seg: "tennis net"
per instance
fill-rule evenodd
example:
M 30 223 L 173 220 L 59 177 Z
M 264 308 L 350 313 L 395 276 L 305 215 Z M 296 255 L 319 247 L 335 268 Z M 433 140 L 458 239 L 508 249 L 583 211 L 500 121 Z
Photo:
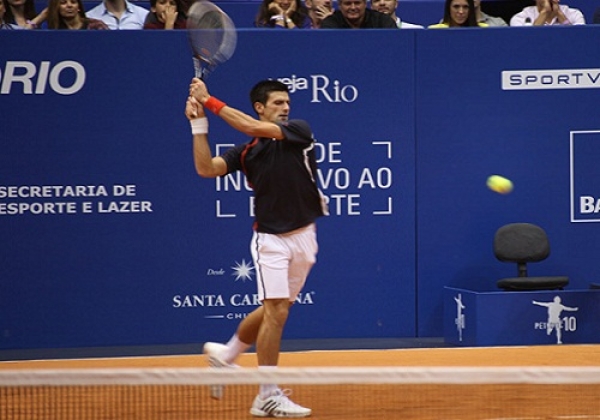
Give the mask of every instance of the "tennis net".
M 508 367 L 504 368 L 456 367 L 376 367 L 370 368 L 283 368 L 267 372 L 246 368 L 233 369 L 183 368 L 0 370 L 0 420 L 55 420 L 121 419 L 166 420 L 173 419 L 232 420 L 252 419 L 249 410 L 260 383 L 277 383 L 294 391 L 291 397 L 294 401 L 313 410 L 311 418 L 322 420 L 379 420 L 383 419 L 422 420 L 506 420 L 511 419 L 536 420 L 541 419 L 580 420 L 600 419 L 600 367 Z M 215 400 L 209 397 L 210 386 L 225 385 L 223 399 Z

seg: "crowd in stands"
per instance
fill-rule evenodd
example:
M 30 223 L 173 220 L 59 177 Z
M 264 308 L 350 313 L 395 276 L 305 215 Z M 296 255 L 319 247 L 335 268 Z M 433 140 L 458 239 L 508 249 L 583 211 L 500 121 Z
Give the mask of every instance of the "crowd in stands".
M 128 0 L 104 0 L 86 12 L 82 0 L 49 0 L 47 7 L 38 13 L 33 0 L 0 0 L 0 29 L 35 29 L 39 28 L 78 30 L 157 29 L 184 29 L 186 25 L 186 13 L 192 0 L 150 0 L 149 10 Z M 398 0 L 338 0 L 336 8 L 331 0 L 263 0 L 259 6 L 254 23 L 254 27 L 281 29 L 343 29 L 376 28 L 421 29 L 425 26 L 402 21 L 397 14 Z M 535 0 L 535 5 L 526 7 L 507 22 L 503 18 L 486 15 L 481 9 L 481 0 L 445 0 L 442 20 L 426 27 L 431 28 L 514 26 L 582 25 L 586 23 L 583 13 L 579 10 L 560 3 L 560 0 Z M 593 23 L 600 24 L 600 6 L 593 15 Z

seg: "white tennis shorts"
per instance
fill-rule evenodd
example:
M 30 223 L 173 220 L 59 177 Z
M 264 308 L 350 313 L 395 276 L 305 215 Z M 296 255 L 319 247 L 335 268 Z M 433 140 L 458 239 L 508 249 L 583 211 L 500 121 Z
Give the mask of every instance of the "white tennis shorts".
M 310 271 L 315 262 L 318 249 L 316 237 L 316 227 L 313 223 L 302 228 L 283 234 L 273 234 L 254 232 L 251 243 L 251 251 L 256 271 L 257 287 L 260 300 L 269 299 L 279 299 L 286 298 L 293 302 L 303 287 Z

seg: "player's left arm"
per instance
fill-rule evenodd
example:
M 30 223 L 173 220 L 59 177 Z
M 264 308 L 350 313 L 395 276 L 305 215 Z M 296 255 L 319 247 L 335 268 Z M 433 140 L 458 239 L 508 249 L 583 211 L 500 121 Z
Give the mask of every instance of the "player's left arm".
M 193 151 L 194 165 L 199 176 L 210 178 L 225 175 L 228 169 L 225 160 L 220 156 L 213 157 L 210 148 L 208 140 L 208 125 L 203 108 L 194 98 L 189 97 L 186 102 L 185 115 L 190 121 L 192 126 L 193 142 Z

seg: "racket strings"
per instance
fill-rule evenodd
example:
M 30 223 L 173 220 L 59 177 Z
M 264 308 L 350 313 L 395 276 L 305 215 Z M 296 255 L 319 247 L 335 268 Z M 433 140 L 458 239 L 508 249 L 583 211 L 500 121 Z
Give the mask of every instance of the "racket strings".
M 201 76 L 205 77 L 213 71 L 215 67 L 230 59 L 235 50 L 237 39 L 237 34 L 232 21 L 224 12 L 211 2 L 204 0 L 199 0 L 192 5 L 189 10 L 187 23 L 189 43 L 193 52 L 193 57 L 195 70 L 197 78 Z

